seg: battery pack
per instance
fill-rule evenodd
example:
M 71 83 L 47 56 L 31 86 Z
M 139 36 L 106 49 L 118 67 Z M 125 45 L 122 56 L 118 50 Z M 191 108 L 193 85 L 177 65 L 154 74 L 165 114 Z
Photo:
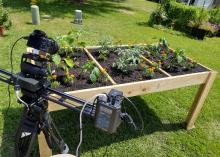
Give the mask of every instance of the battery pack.
M 113 133 L 116 132 L 117 129 L 121 122 L 121 116 L 120 118 L 121 112 L 121 103 L 123 99 L 123 93 L 114 89 L 112 89 L 107 96 L 108 97 L 103 96 L 99 96 L 97 99 L 96 111 L 95 116 L 95 127 L 99 128 L 100 129 L 109 133 Z

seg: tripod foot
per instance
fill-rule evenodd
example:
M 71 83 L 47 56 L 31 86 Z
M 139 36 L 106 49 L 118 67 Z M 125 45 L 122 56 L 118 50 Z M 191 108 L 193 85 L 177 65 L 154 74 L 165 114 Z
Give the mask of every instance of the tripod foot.
M 60 154 L 51 156 L 52 157 L 76 157 L 76 156 L 68 154 Z
M 61 153 L 63 154 L 67 154 L 69 152 L 69 148 L 67 144 L 64 144 L 63 149 Z

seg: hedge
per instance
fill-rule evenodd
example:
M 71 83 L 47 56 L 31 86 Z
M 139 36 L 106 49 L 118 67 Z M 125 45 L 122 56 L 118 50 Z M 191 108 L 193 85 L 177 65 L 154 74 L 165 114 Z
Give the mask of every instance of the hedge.
M 220 6 L 219 8 L 213 9 L 212 8 L 209 12 L 210 16 L 210 22 L 215 23 L 219 25 L 220 25 Z
M 191 22 L 196 25 L 200 25 L 203 22 L 207 22 L 209 18 L 209 12 L 206 10 L 205 9 L 193 6 L 188 6 L 184 4 L 176 2 L 172 0 L 165 0 L 161 2 L 161 6 L 154 12 L 152 14 L 150 17 L 149 22 L 149 24 L 161 24 L 177 28 L 178 29 L 186 29 L 187 25 L 188 27 L 189 22 Z M 161 18 L 162 16 L 160 23 L 158 20 L 159 14 L 161 14 Z M 156 22 L 158 23 L 154 23 L 155 14 L 157 19 Z

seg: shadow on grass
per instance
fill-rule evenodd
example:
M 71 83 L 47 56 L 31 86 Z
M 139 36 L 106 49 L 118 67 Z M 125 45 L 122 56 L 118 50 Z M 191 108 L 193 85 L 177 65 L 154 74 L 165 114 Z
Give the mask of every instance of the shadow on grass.
M 92 150 L 105 146 L 109 146 L 110 144 L 128 140 L 134 138 L 135 138 L 154 133 L 156 131 L 175 131 L 183 129 L 183 123 L 177 123 L 163 124 L 160 119 L 152 109 L 148 107 L 145 101 L 140 97 L 133 97 L 132 100 L 137 106 L 143 117 L 144 123 L 144 129 L 142 133 L 134 131 L 135 130 L 123 122 L 120 127 L 119 126 L 117 133 L 111 135 L 106 133 L 99 130 L 94 127 L 94 123 L 92 119 L 87 117 L 83 117 L 84 126 L 83 133 L 83 143 L 81 148 L 81 152 L 92 152 Z M 69 145 L 70 149 L 70 153 L 75 154 L 75 150 L 78 144 L 79 140 L 79 113 L 69 110 L 62 110 L 60 111 L 56 111 L 51 113 L 55 123 L 57 126 L 65 142 Z M 1 152 L 1 157 L 5 157 L 12 156 L 13 152 L 14 142 L 14 135 L 19 123 L 19 118 L 22 114 L 22 109 L 10 109 L 8 116 L 3 118 L 5 119 L 4 124 L 3 136 Z M 127 106 L 126 109 L 132 116 L 137 125 L 140 126 L 140 121 L 136 115 L 134 110 L 132 106 L 128 106 L 126 102 L 123 106 Z M 34 154 L 34 156 L 38 156 L 38 150 L 36 147 Z M 6 111 L 3 111 L 4 116 Z
M 100 15 L 100 17 L 103 13 L 107 13 L 116 12 L 120 11 L 121 9 L 130 11 L 133 10 L 129 7 L 124 7 L 119 4 L 126 0 L 113 0 L 115 1 L 109 0 L 87 0 L 86 3 L 81 4 L 75 1 L 67 0 L 58 0 L 47 3 L 43 1 L 41 1 L 38 3 L 40 10 L 41 13 L 52 15 L 54 17 L 65 17 L 67 13 L 73 15 L 75 9 L 81 9 L 85 14 L 96 15 Z M 26 12 L 26 11 L 30 12 L 30 1 L 12 0 L 14 1 L 3 0 L 4 6 L 12 9 L 12 12 Z

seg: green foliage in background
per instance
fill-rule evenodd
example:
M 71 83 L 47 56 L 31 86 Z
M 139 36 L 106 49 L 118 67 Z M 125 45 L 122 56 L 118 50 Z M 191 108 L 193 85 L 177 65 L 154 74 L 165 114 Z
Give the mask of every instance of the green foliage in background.
M 177 29 L 187 31 L 187 29 L 189 25 L 190 21 L 195 27 L 199 27 L 202 23 L 208 22 L 209 18 L 209 14 L 208 10 L 194 6 L 189 6 L 182 3 L 177 2 L 173 0 L 164 0 L 160 3 L 162 4 L 152 13 L 148 22 L 151 26 L 154 24 L 161 24 Z
M 4 8 L 2 3 L 0 1 L 0 26 L 2 26 L 6 29 L 10 29 L 10 28 L 12 25 L 12 23 L 10 19 L 9 20 L 9 15 L 8 11 Z
M 212 8 L 209 12 L 210 16 L 210 22 L 216 23 L 216 24 L 220 25 L 220 7 L 217 8 L 213 9 Z

